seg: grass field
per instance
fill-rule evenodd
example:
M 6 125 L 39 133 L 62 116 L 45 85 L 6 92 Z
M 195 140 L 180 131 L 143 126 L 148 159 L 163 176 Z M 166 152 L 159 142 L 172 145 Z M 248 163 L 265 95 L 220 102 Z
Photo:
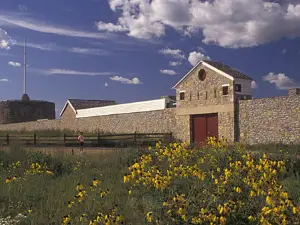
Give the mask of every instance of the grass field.
M 233 148 L 228 148 L 226 144 L 209 141 L 209 147 L 198 149 L 189 149 L 184 145 L 173 144 L 166 147 L 158 145 L 156 149 L 146 150 L 126 149 L 102 151 L 97 154 L 77 154 L 73 155 L 60 152 L 51 155 L 32 151 L 27 151 L 20 147 L 12 147 L 7 151 L 0 151 L 0 224 L 13 224 L 13 218 L 21 224 L 35 224 L 39 225 L 60 224 L 123 224 L 141 225 L 146 224 L 276 224 L 300 224 L 300 158 L 297 158 L 298 151 L 296 147 L 292 152 L 286 153 L 286 149 L 271 156 L 260 154 L 251 155 L 244 151 L 243 146 L 237 145 Z

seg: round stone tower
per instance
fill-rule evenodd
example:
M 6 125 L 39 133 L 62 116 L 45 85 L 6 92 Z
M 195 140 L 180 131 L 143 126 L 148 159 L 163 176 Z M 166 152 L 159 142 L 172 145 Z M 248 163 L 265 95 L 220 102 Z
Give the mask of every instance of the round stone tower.
M 55 119 L 55 103 L 51 102 L 39 100 L 30 100 L 26 90 L 26 40 L 25 38 L 24 49 L 24 91 L 21 100 L 14 100 L 0 101 L 0 124 L 18 123 L 23 122 L 35 121 L 41 119 Z

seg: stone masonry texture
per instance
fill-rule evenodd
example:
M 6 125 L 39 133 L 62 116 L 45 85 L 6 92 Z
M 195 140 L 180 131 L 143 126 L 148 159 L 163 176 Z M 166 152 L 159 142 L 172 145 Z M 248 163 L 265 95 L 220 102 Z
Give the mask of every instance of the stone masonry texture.
M 22 122 L 35 121 L 39 119 L 55 119 L 55 104 L 51 102 L 43 101 L 29 101 L 12 100 L 8 101 L 0 101 L 0 124 L 5 124 Z
M 251 144 L 285 143 L 287 144 L 294 143 L 300 143 L 300 96 L 295 95 L 293 96 L 286 96 L 248 100 L 241 100 L 239 106 L 239 121 L 240 141 L 244 143 Z
M 237 111 L 235 115 L 233 112 L 218 112 L 219 128 L 219 134 L 226 137 L 231 136 L 234 129 L 234 117 L 236 117 L 237 126 L 239 131 L 237 135 L 242 143 L 251 144 L 284 143 L 300 143 L 300 95 L 295 95 L 291 96 L 286 96 L 247 100 L 240 100 L 236 107 Z M 31 122 L 4 124 L 0 125 L 0 131 L 21 131 L 26 130 L 30 131 L 45 130 L 70 130 L 88 132 L 97 132 L 126 133 L 137 132 L 141 133 L 168 132 L 172 132 L 175 139 L 183 141 L 190 141 L 190 115 L 176 115 L 176 108 L 147 112 L 113 115 L 76 119 L 74 113 L 71 108 L 67 107 L 65 112 L 60 119 L 56 120 L 33 121 Z
M 68 105 L 59 120 L 52 119 L 52 105 L 39 109 L 37 104 L 33 110 L 27 111 L 34 115 L 42 115 L 50 120 L 17 123 L 18 113 L 22 114 L 24 108 L 29 110 L 28 106 L 21 106 L 15 103 L 8 104 L 4 102 L 0 102 L 0 131 L 21 131 L 56 130 L 60 131 L 67 130 L 101 133 L 167 133 L 172 132 L 174 139 L 180 141 L 187 141 L 189 144 L 191 137 L 191 116 L 196 113 L 200 112 L 204 112 L 208 113 L 216 107 L 223 110 L 217 111 L 218 115 L 218 126 L 219 138 L 227 138 L 229 142 L 238 141 L 246 144 L 291 143 L 300 143 L 300 89 L 289 89 L 289 95 L 277 97 L 234 101 L 234 82 L 227 78 L 205 67 L 206 79 L 202 82 L 198 77 L 198 72 L 204 67 L 202 65 L 194 69 L 190 75 L 177 86 L 176 91 L 176 108 L 170 108 L 154 111 L 112 115 L 98 116 L 86 118 L 76 118 L 76 114 Z M 223 96 L 222 91 L 222 85 L 229 84 L 229 92 L 228 96 Z M 180 91 L 185 91 L 185 100 L 180 100 Z M 209 110 L 200 111 L 204 108 Z
M 27 131 L 50 130 L 72 130 L 78 132 L 80 131 L 87 132 L 121 133 L 132 133 L 136 132 L 141 133 L 167 133 L 172 132 L 174 138 L 180 140 L 188 138 L 184 132 L 178 131 L 176 123 L 176 108 L 169 108 L 164 110 L 160 110 L 148 112 L 143 112 L 123 114 L 81 118 L 76 119 L 74 113 L 71 108 L 67 107 L 65 112 L 59 120 L 48 120 L 20 123 L 6 124 L 0 125 L 0 131 L 22 131 L 27 130 Z
M 176 93 L 177 108 L 192 108 L 201 106 L 214 105 L 234 104 L 233 100 L 234 98 L 234 85 L 233 81 L 222 75 L 221 75 L 214 71 L 201 65 L 196 68 L 177 86 Z M 218 112 L 218 122 L 219 126 L 218 128 L 219 138 L 223 137 L 232 142 L 234 141 L 235 134 L 234 123 L 235 125 L 234 112 Z M 177 118 L 177 123 L 182 124 L 182 129 L 186 130 L 190 132 L 190 121 L 185 118 L 181 116 Z M 206 72 L 206 79 L 202 81 L 199 78 L 198 74 L 201 69 L 204 69 Z M 223 96 L 222 86 L 227 84 L 229 85 L 229 92 L 227 96 Z M 180 91 L 185 91 L 185 100 L 180 100 Z M 189 138 L 185 137 L 184 140 L 189 140 Z M 185 134 L 190 136 L 190 133 Z M 179 120 L 183 119 L 183 121 Z
M 229 79 L 224 76 L 218 74 L 214 71 L 201 65 L 197 67 L 199 68 L 195 68 L 188 77 L 179 84 L 176 90 L 176 99 L 178 108 L 190 108 L 199 106 L 212 105 L 227 104 L 234 103 L 231 101 L 233 98 L 233 81 Z M 224 84 L 229 84 L 229 92 L 228 96 L 222 96 L 222 85 L 226 85 Z M 198 78 L 198 74 L 201 69 L 204 69 L 206 72 L 206 78 L 203 82 Z M 185 91 L 185 100 L 180 100 L 180 91 Z M 216 91 L 216 96 L 214 95 Z

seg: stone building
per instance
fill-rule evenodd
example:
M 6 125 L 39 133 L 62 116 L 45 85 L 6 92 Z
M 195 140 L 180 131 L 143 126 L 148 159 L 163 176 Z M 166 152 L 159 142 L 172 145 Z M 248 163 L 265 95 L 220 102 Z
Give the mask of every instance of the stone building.
M 222 137 L 226 138 L 232 142 L 237 139 L 236 135 L 237 135 L 236 105 L 239 99 L 247 99 L 251 98 L 251 86 L 252 78 L 249 77 L 230 67 L 218 62 L 206 61 L 201 61 L 191 69 L 174 87 L 176 91 L 177 108 L 176 112 L 178 124 L 184 131 L 185 137 L 181 137 L 188 142 L 196 143 L 203 142 L 208 136 L 214 136 L 218 139 Z
M 35 121 L 43 119 L 48 119 L 50 120 L 55 119 L 55 104 L 52 102 L 37 100 L 30 100 L 27 94 L 24 94 L 21 100 L 12 100 L 0 101 L 0 124 L 20 123 L 22 122 Z
M 148 101 L 131 103 L 110 105 L 111 101 L 99 101 L 92 105 L 87 102 L 84 107 L 75 106 L 77 101 L 82 106 L 81 100 L 67 101 L 61 113 L 61 121 L 71 127 L 78 121 L 83 121 L 91 127 L 95 124 L 100 128 L 104 127 L 111 132 L 112 129 L 121 131 L 126 124 L 133 132 L 137 130 L 145 132 L 151 129 L 154 131 L 160 130 L 165 132 L 172 131 L 175 137 L 178 139 L 193 143 L 203 142 L 209 136 L 214 136 L 218 138 L 224 137 L 233 142 L 238 139 L 236 105 L 239 99 L 251 99 L 252 95 L 251 90 L 251 85 L 252 79 L 236 70 L 221 63 L 209 61 L 201 61 L 184 76 L 178 82 L 173 88 L 176 89 L 176 96 L 162 96 L 161 99 Z M 149 129 L 144 129 L 135 124 L 134 118 L 139 118 L 139 123 L 149 124 L 149 121 L 153 121 Z M 121 121 L 126 120 L 125 118 L 129 119 L 130 124 Z M 165 121 L 161 123 L 156 122 L 163 119 Z M 86 126 L 81 123 L 82 130 Z M 158 109 L 162 112 L 158 114 Z M 141 116 L 142 111 L 145 115 Z M 158 130 L 156 126 L 160 126 Z M 109 104 L 102 104 L 107 102 Z M 174 124 L 168 124 L 169 122 Z
M 62 110 L 61 109 L 60 117 L 65 123 L 69 123 L 71 124 L 75 122 L 76 116 L 78 114 L 78 110 L 95 108 L 97 107 L 101 107 L 111 105 L 115 105 L 116 103 L 115 101 L 111 100 L 93 100 L 73 99 L 68 99 L 65 104 Z
M 230 142 L 238 141 L 247 144 L 292 143 L 300 143 L 300 89 L 296 88 L 290 89 L 287 96 L 256 99 L 252 97 L 251 84 L 253 80 L 248 76 L 222 63 L 209 61 L 201 61 L 175 84 L 176 96 L 163 96 L 159 99 L 121 104 L 108 100 L 89 100 L 69 99 L 62 110 L 60 120 L 43 120 L 23 123 L 1 124 L 0 130 L 4 131 L 17 130 L 25 130 L 32 131 L 49 129 L 107 133 L 167 133 L 171 132 L 175 140 L 196 143 L 203 142 L 208 136 L 213 136 L 218 139 L 225 138 Z M 49 112 L 54 110 L 54 106 Z
M 21 100 L 12 100 L 0 101 L 0 124 L 6 124 L 19 123 L 47 119 L 51 120 L 55 119 L 55 104 L 52 102 L 37 100 L 30 100 L 30 99 L 27 93 L 27 89 L 26 85 L 27 79 L 26 80 L 27 75 L 26 70 L 27 65 L 26 60 L 26 40 L 25 38 L 24 47 L 24 91 Z

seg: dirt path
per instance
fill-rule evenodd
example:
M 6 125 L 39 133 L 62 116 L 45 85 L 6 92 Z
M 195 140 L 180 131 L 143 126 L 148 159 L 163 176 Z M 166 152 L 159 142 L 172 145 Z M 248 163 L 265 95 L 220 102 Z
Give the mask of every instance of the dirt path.
M 53 155 L 53 154 L 72 155 L 72 154 L 76 155 L 81 154 L 79 150 L 79 148 L 73 147 L 25 147 L 25 149 L 31 151 L 40 152 Z M 86 149 L 85 147 L 83 154 L 93 155 L 94 154 L 105 154 L 110 153 L 115 151 L 119 151 L 126 150 L 125 148 L 115 148 L 95 147 L 87 147 Z M 0 146 L 0 150 L 8 151 L 9 149 L 9 147 L 5 146 Z

